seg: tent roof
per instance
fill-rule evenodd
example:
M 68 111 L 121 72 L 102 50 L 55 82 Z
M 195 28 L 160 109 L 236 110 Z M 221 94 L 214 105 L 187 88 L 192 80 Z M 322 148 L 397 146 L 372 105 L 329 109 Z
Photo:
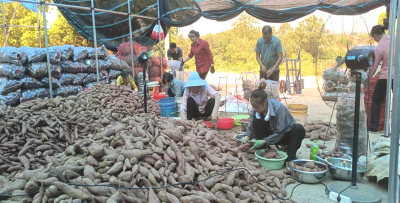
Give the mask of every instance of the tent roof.
M 230 20 L 245 11 L 249 14 L 265 22 L 278 23 L 289 22 L 307 15 L 317 10 L 323 11 L 334 14 L 347 15 L 356 15 L 365 13 L 371 10 L 389 3 L 389 0 L 284 0 L 187 0 L 162 0 L 160 3 L 160 18 L 162 22 L 163 29 L 167 32 L 170 26 L 183 27 L 191 24 L 197 21 L 200 17 L 220 21 Z M 129 40 L 129 26 L 127 17 L 120 15 L 102 12 L 96 12 L 96 26 L 98 43 L 106 45 L 111 50 L 116 51 L 120 43 Z M 62 13 L 69 23 L 82 35 L 89 40 L 93 42 L 92 23 L 91 11 L 66 8 L 59 8 Z M 157 0 L 131 0 L 131 13 L 158 18 Z M 133 37 L 145 36 L 149 37 L 153 28 L 157 21 L 138 17 L 131 17 L 132 23 Z M 127 12 L 128 0 L 95 0 L 95 7 L 98 8 L 123 12 Z M 87 0 L 54 0 L 55 3 L 67 4 L 81 6 L 90 7 L 91 2 Z

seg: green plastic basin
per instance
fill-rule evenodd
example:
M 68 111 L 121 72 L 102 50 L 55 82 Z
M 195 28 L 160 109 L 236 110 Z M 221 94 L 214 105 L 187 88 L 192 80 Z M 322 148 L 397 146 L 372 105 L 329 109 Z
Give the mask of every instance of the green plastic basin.
M 244 118 L 245 119 L 249 119 L 250 117 L 250 115 L 236 115 L 231 117 L 231 118 L 235 119 L 234 124 L 236 126 L 241 126 L 241 124 L 237 122 Z
M 278 170 L 282 168 L 283 168 L 285 161 L 286 160 L 288 156 L 285 152 L 277 150 L 277 153 L 283 158 L 279 159 L 269 159 L 262 157 L 262 153 L 264 153 L 265 149 L 260 149 L 255 152 L 255 156 L 256 156 L 258 161 L 262 167 L 272 170 Z

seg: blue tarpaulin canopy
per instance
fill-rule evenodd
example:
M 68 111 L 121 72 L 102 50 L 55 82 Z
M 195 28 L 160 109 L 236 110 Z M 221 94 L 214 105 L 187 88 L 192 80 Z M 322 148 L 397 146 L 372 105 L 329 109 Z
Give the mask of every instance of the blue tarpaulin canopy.
M 37 12 L 38 8 L 37 4 L 27 3 L 21 3 L 24 7 L 35 12 Z M 0 0 L 0 2 L 7 3 L 13 3 L 13 1 L 5 0 Z M 38 0 L 34 0 L 32 1 L 36 1 Z

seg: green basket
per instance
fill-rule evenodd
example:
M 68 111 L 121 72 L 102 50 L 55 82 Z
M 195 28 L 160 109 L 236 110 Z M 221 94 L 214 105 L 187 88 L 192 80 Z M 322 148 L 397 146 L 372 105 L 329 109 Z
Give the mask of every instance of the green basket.
M 288 156 L 285 152 L 277 150 L 277 153 L 283 158 L 279 159 L 269 159 L 262 157 L 262 153 L 266 150 L 264 149 L 260 149 L 255 152 L 255 156 L 256 156 L 258 161 L 262 167 L 272 170 L 278 170 L 282 168 L 283 168 L 285 161 L 286 160 Z
M 234 124 L 236 126 L 241 126 L 240 122 L 239 124 L 238 122 L 242 119 L 248 119 L 251 117 L 248 115 L 236 115 L 234 116 L 230 117 L 234 119 L 235 119 Z

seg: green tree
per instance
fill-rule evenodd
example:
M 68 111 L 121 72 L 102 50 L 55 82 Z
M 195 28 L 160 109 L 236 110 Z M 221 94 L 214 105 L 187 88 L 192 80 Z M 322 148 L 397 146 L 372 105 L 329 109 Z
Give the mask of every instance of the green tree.
M 169 41 L 172 42 L 176 42 L 178 34 L 179 34 L 179 29 L 176 27 L 171 27 L 169 30 L 168 34 L 169 38 Z
M 294 40 L 298 41 L 298 43 L 301 49 L 311 54 L 314 58 L 318 57 L 318 50 L 316 46 L 318 45 L 320 39 L 321 31 L 324 25 L 323 19 L 319 18 L 315 15 L 312 16 L 307 18 L 300 22 L 299 24 L 300 25 L 295 28 L 296 35 L 297 33 L 297 38 Z
M 37 17 L 36 13 L 23 7 L 20 3 L 15 2 L 13 3 L 4 3 L 4 9 L 5 23 L 9 25 L 18 25 L 37 26 Z M 37 47 L 39 46 L 38 33 L 38 29 L 36 28 L 7 27 L 8 35 L 7 46 L 13 46 L 17 47 L 24 46 L 30 46 Z M 4 32 L 2 28 L 1 32 L 3 33 L 0 36 L 0 43 L 3 47 L 5 40 Z M 45 46 L 44 41 L 44 32 L 41 28 L 42 46 Z M 39 18 L 41 26 L 43 28 L 43 16 L 39 14 Z M 0 15 L 0 23 L 3 24 L 3 17 L 4 16 Z M 46 6 L 44 11 L 48 12 L 49 7 Z M 41 5 L 38 10 L 42 11 Z M 50 0 L 46 0 L 46 2 L 51 2 Z M 1 8 L 2 5 L 0 3 L 0 10 Z
M 384 18 L 385 20 L 386 18 L 386 12 L 382 12 L 379 16 L 378 19 L 378 23 L 376 24 L 383 25 Z
M 59 11 L 58 10 L 57 18 L 56 20 L 48 31 L 49 43 L 50 46 L 55 46 L 59 45 L 72 44 L 76 46 L 93 46 L 93 42 L 90 42 L 78 33 L 67 21 Z

